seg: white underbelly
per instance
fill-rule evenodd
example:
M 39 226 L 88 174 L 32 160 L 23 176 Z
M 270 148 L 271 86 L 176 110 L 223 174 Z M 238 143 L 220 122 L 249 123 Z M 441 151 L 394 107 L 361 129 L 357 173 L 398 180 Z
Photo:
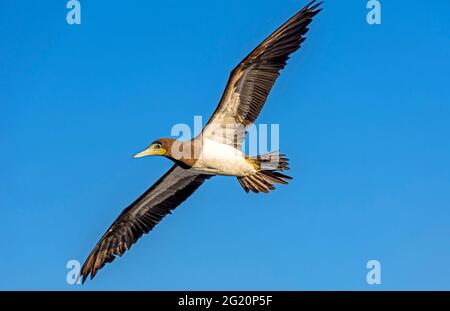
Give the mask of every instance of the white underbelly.
M 244 154 L 240 151 L 231 146 L 213 141 L 214 140 L 205 139 L 203 143 L 203 148 L 198 160 L 195 163 L 192 168 L 203 173 L 210 174 L 232 176 L 246 176 L 256 172 L 256 170 L 245 158 Z

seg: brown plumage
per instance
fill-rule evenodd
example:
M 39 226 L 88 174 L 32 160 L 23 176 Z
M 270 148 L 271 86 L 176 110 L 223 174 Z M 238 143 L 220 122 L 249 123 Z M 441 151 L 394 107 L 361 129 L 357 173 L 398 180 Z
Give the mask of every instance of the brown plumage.
M 81 273 L 83 283 L 90 274 L 92 279 L 96 274 L 105 264 L 113 261 L 117 256 L 121 256 L 127 250 L 145 233 L 147 233 L 168 214 L 182 202 L 188 198 L 205 180 L 211 177 L 210 175 L 196 174 L 189 170 L 184 169 L 175 164 L 167 173 L 163 176 L 148 190 L 140 197 L 123 211 L 99 241 L 87 258 L 81 269 Z
M 176 164 L 182 167 L 187 169 L 192 167 L 195 163 L 198 158 L 198 156 L 201 152 L 201 143 L 198 138 L 197 138 L 184 142 L 170 138 L 160 138 L 151 144 L 157 143 L 161 144 L 161 147 L 165 149 L 166 153 L 162 155 L 171 160 Z
M 267 154 L 254 157 L 249 157 L 248 160 L 255 164 L 259 169 L 259 171 L 252 175 L 237 178 L 242 187 L 247 193 L 250 191 L 257 193 L 261 192 L 266 193 L 275 189 L 274 184 L 288 184 L 287 180 L 293 179 L 291 177 L 276 171 L 284 171 L 289 169 L 289 162 L 284 154 L 278 154 L 278 152 L 272 152 Z
M 301 43 L 307 38 L 303 37 L 309 30 L 308 26 L 311 22 L 313 17 L 322 10 L 318 8 L 322 2 L 312 5 L 316 1 L 312 1 L 269 36 L 235 67 L 231 74 L 219 104 L 205 127 L 203 134 L 222 143 L 227 143 L 240 148 L 241 144 L 245 137 L 246 128 L 255 121 L 264 105 L 268 95 L 281 71 L 285 67 L 290 55 L 301 47 Z M 225 126 L 230 129 L 230 125 L 234 125 L 236 130 L 228 130 L 224 133 L 221 129 Z
M 223 145 L 234 147 L 239 150 L 248 128 L 257 118 L 275 81 L 292 53 L 299 49 L 312 19 L 321 9 L 312 1 L 268 37 L 235 67 L 231 74 L 219 104 L 200 136 L 189 142 L 182 142 L 169 138 L 158 139 L 147 149 L 135 156 L 158 155 L 164 156 L 174 161 L 175 165 L 140 197 L 123 211 L 98 242 L 87 258 L 80 271 L 83 283 L 89 276 L 93 278 L 102 267 L 124 253 L 144 234 L 152 230 L 160 221 L 193 193 L 205 181 L 214 175 L 197 170 L 198 155 L 203 151 L 203 142 L 208 141 L 210 146 L 216 146 L 224 152 L 230 149 L 223 148 Z M 237 176 L 240 184 L 246 192 L 268 192 L 275 189 L 274 184 L 286 184 L 290 177 L 280 172 L 289 169 L 287 159 L 284 154 L 270 153 L 262 156 L 239 158 L 240 163 L 245 169 L 231 176 Z M 209 167 L 209 162 L 203 164 L 205 169 Z M 219 142 L 214 145 L 210 141 Z M 236 168 L 233 161 L 232 169 Z M 247 173 L 248 167 L 252 173 Z M 223 175 L 228 175 L 223 172 L 218 172 Z

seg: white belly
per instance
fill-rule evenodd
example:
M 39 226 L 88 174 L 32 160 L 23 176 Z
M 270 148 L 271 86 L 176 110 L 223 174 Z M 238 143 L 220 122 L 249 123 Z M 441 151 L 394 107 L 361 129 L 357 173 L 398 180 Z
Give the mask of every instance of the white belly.
M 231 146 L 213 141 L 214 140 L 205 139 L 203 143 L 203 148 L 198 160 L 195 163 L 192 168 L 203 173 L 210 174 L 232 176 L 245 176 L 256 172 L 256 170 L 245 158 L 244 154 L 239 150 Z

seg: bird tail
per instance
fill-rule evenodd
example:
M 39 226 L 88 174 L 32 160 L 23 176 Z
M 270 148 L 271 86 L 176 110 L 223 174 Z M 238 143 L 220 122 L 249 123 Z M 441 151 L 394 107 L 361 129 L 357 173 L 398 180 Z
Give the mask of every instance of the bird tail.
M 284 171 L 289 169 L 289 162 L 284 154 L 280 154 L 276 151 L 254 157 L 247 157 L 246 160 L 254 166 L 258 170 L 256 173 L 242 177 L 237 177 L 240 184 L 247 193 L 250 191 L 257 193 L 262 192 L 267 193 L 275 188 L 274 184 L 288 184 L 287 180 L 291 180 L 291 177 L 281 173 L 278 171 Z

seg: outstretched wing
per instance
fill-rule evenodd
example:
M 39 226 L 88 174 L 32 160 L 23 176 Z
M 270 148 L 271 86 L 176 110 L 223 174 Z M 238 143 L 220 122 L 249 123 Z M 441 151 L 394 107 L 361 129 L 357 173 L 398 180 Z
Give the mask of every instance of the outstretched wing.
M 83 283 L 89 275 L 93 278 L 96 274 L 105 264 L 113 261 L 117 255 L 120 256 L 134 244 L 144 233 L 148 233 L 157 224 L 168 214 L 191 195 L 210 175 L 199 174 L 175 165 L 166 173 L 157 182 L 132 204 L 123 211 L 99 241 L 89 255 L 82 267 L 80 273 Z
M 203 136 L 217 141 L 231 145 L 239 149 L 244 138 L 247 127 L 255 121 L 259 114 L 273 85 L 285 66 L 290 54 L 298 50 L 305 39 L 305 35 L 309 29 L 308 26 L 315 15 L 321 11 L 318 7 L 322 2 L 313 5 L 315 1 L 312 1 L 268 37 L 249 54 L 231 73 L 226 87 L 219 104 L 203 131 Z

